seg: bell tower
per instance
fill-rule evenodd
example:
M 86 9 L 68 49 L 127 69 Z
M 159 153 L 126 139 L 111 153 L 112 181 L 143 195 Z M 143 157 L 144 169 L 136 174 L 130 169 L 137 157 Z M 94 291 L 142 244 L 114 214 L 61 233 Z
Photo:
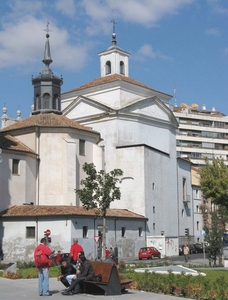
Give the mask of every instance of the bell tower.
M 34 87 L 34 110 L 32 113 L 33 115 L 41 113 L 49 113 L 54 112 L 52 113 L 62 114 L 61 109 L 61 86 L 63 82 L 62 77 L 60 78 L 54 75 L 52 71 L 49 66 L 53 62 L 51 58 L 49 39 L 49 22 L 47 22 L 46 30 L 45 28 L 46 34 L 46 41 L 45 46 L 44 57 L 42 61 L 44 63 L 45 67 L 39 75 L 38 77 L 32 78 L 32 83 Z
M 108 48 L 106 50 L 102 51 L 98 54 L 100 57 L 100 63 L 101 77 L 106 76 L 113 74 L 120 74 L 129 77 L 129 58 L 130 54 L 117 46 L 117 42 L 116 38 L 115 27 L 116 24 L 115 20 L 112 20 L 113 26 L 112 41 L 112 45 Z

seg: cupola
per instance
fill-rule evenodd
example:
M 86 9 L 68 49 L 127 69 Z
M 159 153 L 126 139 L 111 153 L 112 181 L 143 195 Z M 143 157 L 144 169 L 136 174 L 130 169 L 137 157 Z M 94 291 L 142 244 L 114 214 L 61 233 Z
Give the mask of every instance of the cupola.
M 117 43 L 115 29 L 115 24 L 116 24 L 115 20 L 112 20 L 113 24 L 112 43 L 112 45 L 108 48 L 106 50 L 102 51 L 98 54 L 100 57 L 100 61 L 101 77 L 106 76 L 113 74 L 120 74 L 129 77 L 129 58 L 130 54 L 117 46 Z
M 43 113 L 49 113 L 54 112 L 52 113 L 62 114 L 61 109 L 61 86 L 63 82 L 62 77 L 60 78 L 54 75 L 52 71 L 49 66 L 52 62 L 50 50 L 49 37 L 50 37 L 49 32 L 50 31 L 48 27 L 50 23 L 47 23 L 47 28 L 44 30 L 47 32 L 46 37 L 45 49 L 44 53 L 44 57 L 42 61 L 44 63 L 45 67 L 42 72 L 38 76 L 34 78 L 32 76 L 32 83 L 34 87 L 34 109 L 32 115 Z

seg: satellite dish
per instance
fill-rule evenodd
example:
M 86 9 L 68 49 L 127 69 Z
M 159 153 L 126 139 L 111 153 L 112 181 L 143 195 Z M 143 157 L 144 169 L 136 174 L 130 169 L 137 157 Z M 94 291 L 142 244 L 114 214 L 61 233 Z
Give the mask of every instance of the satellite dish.
M 193 108 L 198 108 L 198 104 L 194 103 L 190 106 Z
M 189 106 L 185 103 L 181 103 L 181 105 L 180 103 L 181 107 L 186 108 Z

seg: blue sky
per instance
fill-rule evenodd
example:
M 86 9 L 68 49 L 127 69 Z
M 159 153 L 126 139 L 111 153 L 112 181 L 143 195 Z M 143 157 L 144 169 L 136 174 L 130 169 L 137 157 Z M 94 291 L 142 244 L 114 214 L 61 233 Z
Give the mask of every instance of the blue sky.
M 33 87 L 31 83 L 31 76 L 37 76 L 44 66 L 42 62 L 44 51 L 47 19 L 49 21 L 51 53 L 53 61 L 50 67 L 57 76 L 63 75 L 62 93 L 90 81 L 100 76 L 100 70 L 98 53 L 111 45 L 112 19 L 116 20 L 117 45 L 131 54 L 130 59 L 130 77 L 157 90 L 173 95 L 172 104 L 176 103 L 198 104 L 200 109 L 204 103 L 209 111 L 213 106 L 228 116 L 228 0 L 51 0 L 5 0 L 0 2 L 0 109 L 6 106 L 9 118 L 16 118 L 16 111 L 20 108 L 23 118 L 29 117 L 33 100 Z

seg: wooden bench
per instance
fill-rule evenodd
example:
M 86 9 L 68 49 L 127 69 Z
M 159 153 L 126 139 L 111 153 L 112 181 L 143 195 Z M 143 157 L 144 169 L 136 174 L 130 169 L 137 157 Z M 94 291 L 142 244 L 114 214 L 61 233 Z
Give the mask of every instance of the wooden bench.
M 95 275 L 101 274 L 102 278 L 102 282 L 88 281 L 84 281 L 84 284 L 85 292 L 94 293 L 101 292 L 105 294 L 103 295 L 120 295 L 125 291 L 125 287 L 130 284 L 133 280 L 124 279 L 120 279 L 117 268 L 115 264 L 116 263 L 108 263 L 96 261 L 90 261 L 93 267 Z

